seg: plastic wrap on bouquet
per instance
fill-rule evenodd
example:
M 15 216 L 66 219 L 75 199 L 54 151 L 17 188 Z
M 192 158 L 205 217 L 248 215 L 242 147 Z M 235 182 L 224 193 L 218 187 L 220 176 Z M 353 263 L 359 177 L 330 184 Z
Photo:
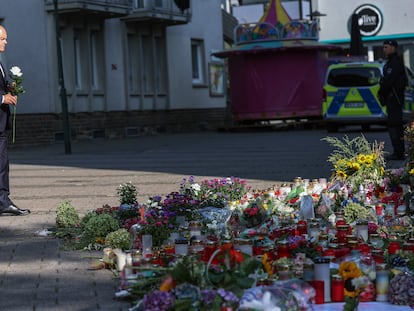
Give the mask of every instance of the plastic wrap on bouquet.
M 199 212 L 203 218 L 204 222 L 205 222 L 208 229 L 212 231 L 218 236 L 223 236 L 228 235 L 227 228 L 227 224 L 232 214 L 232 210 L 225 208 L 209 207 L 205 207 L 200 209 L 199 208 Z
M 261 310 L 299 311 L 312 310 L 312 305 L 311 301 L 315 294 L 314 289 L 307 283 L 298 279 L 289 279 L 291 280 L 277 282 L 272 285 L 254 287 L 246 290 L 240 300 L 240 310 L 254 309 Z
M 300 217 L 305 220 L 313 218 L 315 218 L 314 207 L 313 200 L 312 196 L 308 195 L 303 195 L 300 202 Z

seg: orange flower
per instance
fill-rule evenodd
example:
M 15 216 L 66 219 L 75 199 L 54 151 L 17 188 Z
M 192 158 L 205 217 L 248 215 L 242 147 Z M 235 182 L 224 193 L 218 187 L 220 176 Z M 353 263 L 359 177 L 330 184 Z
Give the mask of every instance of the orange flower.
M 169 291 L 175 287 L 175 283 L 174 279 L 170 276 L 168 276 L 161 285 L 160 287 L 160 291 Z

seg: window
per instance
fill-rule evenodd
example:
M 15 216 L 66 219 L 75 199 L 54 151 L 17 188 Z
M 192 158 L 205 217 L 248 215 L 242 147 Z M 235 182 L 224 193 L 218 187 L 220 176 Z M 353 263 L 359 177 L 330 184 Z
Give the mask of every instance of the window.
M 381 77 L 381 71 L 379 68 L 371 67 L 352 67 L 348 68 L 340 68 L 331 70 L 329 74 L 327 83 L 333 86 L 338 87 L 355 87 L 359 86 L 361 87 L 366 86 L 370 86 L 374 85 L 378 83 Z
M 81 48 L 80 37 L 78 32 L 75 32 L 73 44 L 74 52 L 73 51 L 74 59 L 75 80 L 75 88 L 80 89 L 82 85 L 81 72 L 82 67 L 81 64 Z
M 91 69 L 91 74 L 90 72 L 91 80 L 91 84 L 93 89 L 99 89 L 99 81 L 98 58 L 98 42 L 97 33 L 95 32 L 91 32 L 90 37 L 90 49 Z
M 131 93 L 135 95 L 140 94 L 147 95 L 164 95 L 168 92 L 167 73 L 166 40 L 164 33 L 153 27 L 143 27 L 141 26 L 136 28 L 132 27 L 128 29 L 128 38 L 129 88 Z
M 205 56 L 204 49 L 204 44 L 203 40 L 193 40 L 195 39 L 191 40 L 191 46 L 192 68 L 192 80 L 193 84 L 204 84 L 205 82 L 205 71 L 204 58 L 205 60 L 204 54 Z
M 135 94 L 136 93 L 140 93 L 140 74 L 141 70 L 140 61 L 141 57 L 140 48 L 140 42 L 138 34 L 128 34 L 128 49 L 129 71 L 129 84 L 130 92 Z
M 148 35 L 142 35 L 141 39 L 142 41 L 142 53 L 143 57 L 142 68 L 144 76 L 143 86 L 144 94 L 153 94 L 155 90 L 154 87 L 154 58 L 152 37 Z

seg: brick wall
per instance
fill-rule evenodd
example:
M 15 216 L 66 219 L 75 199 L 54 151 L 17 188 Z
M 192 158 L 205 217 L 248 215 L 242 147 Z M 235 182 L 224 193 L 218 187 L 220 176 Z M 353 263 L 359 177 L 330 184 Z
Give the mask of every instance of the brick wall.
M 162 132 L 185 132 L 209 130 L 216 130 L 227 125 L 229 121 L 229 116 L 226 109 L 200 109 L 186 110 L 150 111 L 122 111 L 83 113 L 69 114 L 69 120 L 71 136 L 73 140 L 91 139 L 98 138 L 105 138 L 109 139 L 143 135 Z M 9 146 L 14 147 L 34 145 L 51 144 L 63 141 L 63 132 L 62 119 L 60 114 L 17 114 L 16 119 L 16 124 L 15 143 Z M 13 132 L 10 131 L 10 138 Z

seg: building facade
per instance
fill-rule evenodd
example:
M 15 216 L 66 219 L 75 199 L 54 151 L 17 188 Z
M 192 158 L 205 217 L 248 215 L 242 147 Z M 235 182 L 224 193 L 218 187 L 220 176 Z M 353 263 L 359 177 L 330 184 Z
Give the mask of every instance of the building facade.
M 393 39 L 399 42 L 399 51 L 404 57 L 405 64 L 414 70 L 414 11 L 411 0 L 356 0 L 342 1 L 338 9 L 338 1 L 332 0 L 280 0 L 283 6 L 292 19 L 312 19 L 310 12 L 317 14 L 312 17 L 317 18 L 320 24 L 319 38 L 321 42 L 338 45 L 347 50 L 350 44 L 351 18 L 354 13 L 358 15 L 358 21 L 361 28 L 362 39 L 366 53 L 366 58 L 370 61 L 383 59 L 382 44 L 384 40 Z M 258 21 L 257 16 L 264 12 L 266 5 L 271 1 L 261 0 L 226 0 L 236 7 L 246 7 L 245 9 L 233 7 L 233 11 L 240 22 L 246 21 L 251 22 Z
M 221 8 L 221 0 L 196 1 L 182 0 L 18 0 L 12 1 L 0 0 L 3 4 L 0 19 L 8 32 L 8 44 L 5 52 L 0 57 L 5 67 L 18 66 L 22 69 L 26 93 L 20 96 L 17 108 L 16 145 L 23 144 L 52 143 L 62 139 L 62 113 L 67 108 L 71 138 L 116 137 L 141 134 L 150 131 L 182 130 L 205 127 L 209 124 L 218 124 L 225 119 L 226 103 L 224 79 L 219 77 L 219 91 L 212 91 L 213 81 L 218 74 L 223 74 L 222 61 L 211 56 L 212 52 L 224 49 L 223 22 L 235 23 Z
M 354 13 L 358 15 L 358 20 L 361 31 L 363 44 L 365 48 L 367 59 L 371 61 L 378 60 L 383 58 L 382 46 L 384 40 L 393 39 L 398 41 L 399 45 L 399 51 L 403 56 L 406 65 L 414 70 L 414 11 L 411 0 L 397 0 L 393 1 L 383 0 L 350 0 L 341 2 L 341 6 L 338 10 L 338 2 L 331 0 L 313 0 L 313 9 L 327 15 L 320 17 L 320 41 L 343 46 L 348 49 L 350 40 L 351 18 Z

